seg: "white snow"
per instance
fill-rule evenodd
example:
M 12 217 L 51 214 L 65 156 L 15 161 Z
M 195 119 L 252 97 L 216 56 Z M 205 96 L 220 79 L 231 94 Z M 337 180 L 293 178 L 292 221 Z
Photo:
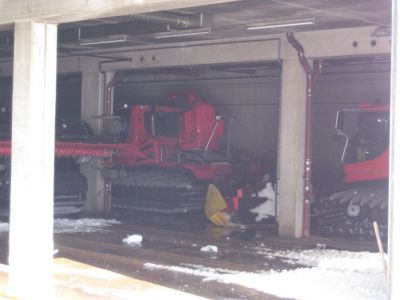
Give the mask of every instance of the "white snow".
M 171 266 L 156 265 L 147 263 L 145 267 L 149 269 L 161 269 L 203 277 L 203 281 L 217 281 L 252 288 L 264 293 L 284 298 L 315 300 L 319 299 L 334 300 L 338 299 L 345 300 L 371 300 L 388 299 L 387 287 L 381 264 L 379 253 L 326 250 L 313 249 L 301 251 L 300 250 L 271 252 L 267 256 L 267 249 L 265 254 L 268 259 L 277 258 L 290 260 L 294 263 L 306 266 L 291 270 L 273 271 L 252 273 L 218 269 L 206 268 L 202 266 L 191 265 Z
M 260 197 L 267 198 L 267 200 L 266 201 L 255 208 L 254 208 L 249 211 L 257 215 L 255 219 L 256 222 L 260 222 L 261 220 L 269 218 L 271 216 L 275 216 L 275 204 L 276 196 L 275 191 L 271 182 L 267 182 L 265 188 L 259 192 L 255 194 L 251 195 L 256 198 L 256 194 Z
M 85 232 L 90 233 L 88 232 L 106 231 L 105 228 L 109 227 L 115 224 L 121 224 L 121 222 L 115 220 L 97 219 L 90 218 L 76 219 L 59 218 L 54 220 L 54 233 L 80 233 Z M 9 232 L 9 223 L 0 223 L 0 232 Z
M 100 219 L 85 218 L 81 219 L 71 219 L 62 218 L 54 220 L 54 233 L 85 233 L 101 231 L 105 231 L 105 228 L 109 227 L 115 224 L 120 224 L 120 222 L 113 219 L 112 220 Z
M 8 232 L 9 230 L 9 224 L 7 223 L 0 223 L 0 232 Z
M 218 247 L 213 245 L 209 245 L 202 247 L 200 250 L 201 252 L 216 253 L 218 252 Z
M 134 235 L 129 235 L 125 238 L 123 239 L 123 243 L 124 243 L 130 246 L 141 246 L 141 241 L 142 243 L 143 238 L 142 236 L 137 234 L 132 234 Z

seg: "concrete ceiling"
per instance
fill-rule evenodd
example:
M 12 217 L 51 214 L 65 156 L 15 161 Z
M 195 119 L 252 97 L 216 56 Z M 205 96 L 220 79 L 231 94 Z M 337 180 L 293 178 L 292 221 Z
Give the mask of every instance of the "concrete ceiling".
M 107 51 L 124 48 L 159 44 L 247 37 L 278 33 L 285 31 L 309 31 L 340 28 L 374 26 L 384 29 L 390 28 L 391 20 L 391 0 L 385 0 L 253 0 L 246 0 L 165 12 L 125 16 L 61 24 L 59 28 L 59 55 L 71 55 Z M 303 18 L 315 19 L 315 23 L 310 25 L 281 27 L 268 29 L 252 30 L 246 30 L 249 24 L 259 22 L 293 22 Z M 0 37 L 0 58 L 10 57 L 12 53 L 12 32 L 1 32 Z M 168 33 L 176 33 L 180 36 L 168 37 L 162 35 Z

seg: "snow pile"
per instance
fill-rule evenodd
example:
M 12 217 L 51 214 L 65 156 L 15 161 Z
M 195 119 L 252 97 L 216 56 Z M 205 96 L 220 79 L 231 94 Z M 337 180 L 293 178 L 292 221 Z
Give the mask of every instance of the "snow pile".
M 310 267 L 317 267 L 327 269 L 335 269 L 337 265 L 341 270 L 350 270 L 358 272 L 373 272 L 382 268 L 382 262 L 378 253 L 342 251 L 336 250 L 327 250 L 309 249 L 311 250 L 295 251 L 278 251 L 272 254 L 273 257 L 284 258 L 294 261 L 295 263 Z
M 241 272 L 192 266 L 166 266 L 150 264 L 144 266 L 150 269 L 161 269 L 203 277 L 203 281 L 217 281 L 229 284 L 235 284 L 254 289 L 264 293 L 284 298 L 315 300 L 323 299 L 330 300 L 342 299 L 372 300 L 387 299 L 388 293 L 379 253 L 341 251 L 333 250 L 321 250 L 316 249 L 301 251 L 284 251 L 271 253 L 271 257 L 290 259 L 298 263 L 308 266 L 291 270 L 261 272 L 257 273 Z
M 115 220 L 95 219 L 88 218 L 80 219 L 71 219 L 62 218 L 54 220 L 54 233 L 73 233 L 84 232 L 88 233 L 92 232 L 103 231 L 107 228 L 115 224 L 121 224 L 120 222 Z
M 213 245 L 208 245 L 203 247 L 199 250 L 202 252 L 213 253 L 217 253 L 218 251 L 218 247 Z
M 256 207 L 250 210 L 251 213 L 257 214 L 257 215 L 254 221 L 259 222 L 270 217 L 271 216 L 275 216 L 275 205 L 276 195 L 275 191 L 271 182 L 267 182 L 265 188 L 259 192 L 257 193 L 258 197 L 268 198 L 267 199 L 264 203 L 263 203 Z M 254 194 L 251 196 L 256 197 L 256 194 Z
M 123 239 L 123 243 L 124 243 L 130 246 L 134 246 L 138 247 L 141 246 L 141 245 L 143 238 L 142 236 L 137 234 L 132 234 L 134 235 L 129 235 L 125 238 Z
M 0 223 L 0 232 L 8 232 L 9 230 L 9 224 L 7 223 Z

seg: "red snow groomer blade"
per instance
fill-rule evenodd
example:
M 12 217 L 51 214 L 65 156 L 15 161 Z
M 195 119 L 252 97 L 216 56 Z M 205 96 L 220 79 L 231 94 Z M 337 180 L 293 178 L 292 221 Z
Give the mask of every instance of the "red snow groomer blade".
M 115 144 L 96 144 L 80 142 L 56 142 L 55 153 L 56 157 L 89 157 L 108 158 L 112 157 L 116 151 L 118 151 L 120 147 Z
M 70 158 L 87 157 L 111 158 L 114 154 L 123 149 L 126 148 L 126 145 L 120 144 L 102 144 L 78 142 L 62 142 L 58 141 L 55 145 L 55 153 L 56 157 L 72 157 Z M 0 141 L 0 156 L 11 156 L 11 141 Z

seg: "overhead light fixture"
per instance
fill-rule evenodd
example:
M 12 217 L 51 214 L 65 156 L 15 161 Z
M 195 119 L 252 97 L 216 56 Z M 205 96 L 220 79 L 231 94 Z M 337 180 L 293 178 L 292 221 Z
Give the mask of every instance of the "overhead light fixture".
M 157 33 L 154 34 L 154 38 L 156 39 L 169 38 L 181 37 L 188 36 L 193 36 L 209 34 L 211 33 L 211 29 L 209 28 L 197 28 L 199 29 L 183 30 L 177 30 L 165 32 Z
M 287 20 L 279 20 L 263 22 L 259 22 L 250 24 L 247 24 L 247 30 L 255 30 L 270 29 L 277 28 L 290 27 L 307 25 L 311 25 L 315 23 L 315 18 L 310 18 L 295 19 Z
M 124 42 L 128 41 L 128 36 L 126 35 L 119 35 L 121 36 L 116 36 L 108 38 L 94 40 L 80 41 L 79 44 L 81 46 L 97 45 L 104 44 L 108 44 Z

